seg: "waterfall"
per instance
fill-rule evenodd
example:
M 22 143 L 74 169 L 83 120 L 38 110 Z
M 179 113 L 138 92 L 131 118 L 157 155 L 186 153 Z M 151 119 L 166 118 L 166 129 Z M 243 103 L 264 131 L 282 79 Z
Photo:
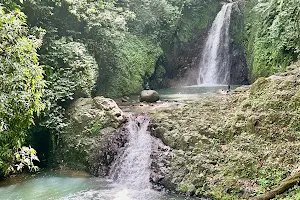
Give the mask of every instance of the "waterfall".
M 127 127 L 129 134 L 129 140 L 127 146 L 125 150 L 116 160 L 111 170 L 110 175 L 113 179 L 116 179 L 117 183 L 128 188 L 143 189 L 151 189 L 150 181 L 149 183 L 151 170 L 150 172 L 151 159 L 150 156 L 152 149 L 152 140 L 151 136 L 147 130 L 149 123 L 149 118 L 145 116 L 139 116 L 135 118 L 130 117 Z
M 127 125 L 127 131 L 129 132 L 129 136 L 127 145 L 125 146 L 125 150 L 118 156 L 111 168 L 110 174 L 110 178 L 115 179 L 120 196 L 122 200 L 126 197 L 129 199 L 137 200 L 141 199 L 142 200 L 154 200 L 159 199 L 160 193 L 157 192 L 151 189 L 150 176 L 151 172 L 150 168 L 151 162 L 150 156 L 152 151 L 152 138 L 150 134 L 147 130 L 150 121 L 149 117 L 142 115 L 135 117 L 131 116 Z
M 108 179 L 104 180 L 99 179 L 99 184 L 100 188 L 77 193 L 67 197 L 63 200 L 80 200 L 84 199 L 91 200 L 165 200 L 170 198 L 165 196 L 163 192 L 159 192 L 152 189 L 150 181 L 150 176 L 151 172 L 150 168 L 151 164 L 151 155 L 154 140 L 147 129 L 151 119 L 145 115 L 140 115 L 138 116 L 130 116 L 125 128 L 128 133 L 128 141 L 122 150 L 121 148 L 111 167 Z M 101 182 L 106 182 L 106 181 L 110 182 L 101 187 Z
M 221 10 L 217 15 L 209 32 L 209 36 L 208 37 L 202 54 L 202 58 L 199 64 L 200 71 L 198 81 L 197 80 L 198 85 L 202 84 L 206 85 L 229 84 L 230 78 L 230 74 L 229 35 L 229 31 L 231 16 L 232 7 L 234 3 L 227 3 L 229 4 L 224 4 Z

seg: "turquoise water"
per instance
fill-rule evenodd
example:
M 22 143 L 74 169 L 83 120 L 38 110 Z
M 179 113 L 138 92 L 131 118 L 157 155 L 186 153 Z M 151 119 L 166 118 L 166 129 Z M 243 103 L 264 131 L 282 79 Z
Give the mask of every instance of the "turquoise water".
M 181 87 L 160 89 L 156 90 L 160 95 L 160 100 L 163 101 L 186 101 L 199 99 L 201 97 L 209 95 L 222 94 L 226 94 L 227 89 L 228 91 L 228 86 L 226 85 L 210 85 L 212 86 L 204 85 L 197 85 L 193 86 Z M 129 102 L 126 104 L 130 104 L 139 102 L 139 95 L 133 95 L 129 96 Z M 231 91 L 235 89 L 240 86 L 235 85 L 231 85 L 230 87 Z
M 210 86 L 202 85 L 197 85 L 195 86 L 184 87 L 174 88 L 170 88 L 157 90 L 160 95 L 160 99 L 163 101 L 168 101 L 166 100 L 175 101 L 179 101 L 194 100 L 207 95 L 218 94 L 226 94 L 228 87 L 227 85 L 214 85 Z M 229 87 L 232 90 L 236 89 L 238 86 L 233 85 Z
M 3 200 L 148 200 L 182 200 L 186 198 L 168 195 L 152 190 L 143 190 L 137 191 L 130 189 L 123 188 L 119 186 L 111 181 L 104 179 L 94 177 L 80 176 L 76 177 L 68 175 L 64 175 L 54 172 L 44 173 L 34 176 L 18 176 L 0 183 L 0 199 Z
M 79 177 L 71 177 L 59 175 L 60 174 L 51 173 L 49 174 L 42 174 L 35 176 L 23 176 L 20 178 L 17 177 L 12 180 L 9 179 L 2 183 L 2 185 L 0 188 L 0 200 L 25 200 L 29 199 L 33 200 L 50 199 L 59 199 L 66 196 L 79 191 L 89 190 L 94 188 L 97 181 L 93 178 Z

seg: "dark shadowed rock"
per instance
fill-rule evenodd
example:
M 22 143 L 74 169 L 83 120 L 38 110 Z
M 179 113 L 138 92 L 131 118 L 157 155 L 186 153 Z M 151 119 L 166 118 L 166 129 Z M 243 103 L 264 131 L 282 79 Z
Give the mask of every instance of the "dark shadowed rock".
M 170 164 L 172 156 L 171 148 L 165 145 L 164 145 L 162 141 L 156 138 L 153 138 L 153 143 L 151 157 L 152 161 L 151 166 L 151 171 L 150 180 L 153 184 L 155 189 L 159 190 L 163 189 L 170 181 L 166 181 L 166 176 L 169 171 L 170 173 Z M 173 187 L 169 185 L 168 185 L 167 189 L 171 189 L 175 190 L 175 186 Z
M 94 149 L 91 155 L 89 162 L 89 172 L 95 176 L 106 177 L 109 173 L 111 164 L 114 160 L 118 153 L 124 149 L 124 146 L 127 141 L 128 136 L 128 132 L 125 127 L 114 131 L 112 131 L 108 129 L 106 133 L 99 137 L 95 138 L 95 143 L 97 144 L 97 148 Z

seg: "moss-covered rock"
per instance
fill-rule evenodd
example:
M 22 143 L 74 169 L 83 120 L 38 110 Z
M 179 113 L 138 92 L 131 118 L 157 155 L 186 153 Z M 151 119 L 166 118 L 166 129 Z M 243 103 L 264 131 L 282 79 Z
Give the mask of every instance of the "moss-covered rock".
M 246 199 L 264 192 L 276 185 L 286 177 L 299 169 L 300 141 L 300 112 L 299 108 L 300 86 L 300 64 L 295 64 L 285 73 L 270 77 L 257 80 L 252 86 L 239 88 L 230 95 L 204 97 L 195 102 L 152 113 L 152 133 L 173 149 L 171 163 L 168 171 L 164 176 L 164 180 L 159 182 L 167 186 L 171 185 L 179 192 L 192 195 L 212 197 L 214 199 Z M 298 191 L 297 187 L 292 191 Z
M 113 100 L 102 97 L 97 97 L 93 98 L 80 98 L 71 105 L 68 112 L 69 114 L 70 123 L 65 128 L 65 132 L 59 135 L 58 147 L 55 153 L 56 155 L 56 159 L 60 166 L 73 168 L 74 169 L 85 170 L 95 175 L 100 175 L 105 176 L 108 171 L 108 166 L 113 160 L 114 155 L 116 155 L 118 150 L 126 141 L 126 133 L 119 128 L 125 122 L 125 117 L 123 113 Z

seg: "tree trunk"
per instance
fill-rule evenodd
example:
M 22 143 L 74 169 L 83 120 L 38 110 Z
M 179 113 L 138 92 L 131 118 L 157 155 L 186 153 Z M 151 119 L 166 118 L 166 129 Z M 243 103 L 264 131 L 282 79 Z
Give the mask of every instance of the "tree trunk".
M 269 191 L 262 195 L 253 198 L 250 200 L 269 200 L 274 198 L 278 195 L 282 194 L 294 186 L 300 183 L 300 172 L 299 172 L 294 175 L 290 177 L 289 177 L 282 182 L 279 186 L 270 191 Z

